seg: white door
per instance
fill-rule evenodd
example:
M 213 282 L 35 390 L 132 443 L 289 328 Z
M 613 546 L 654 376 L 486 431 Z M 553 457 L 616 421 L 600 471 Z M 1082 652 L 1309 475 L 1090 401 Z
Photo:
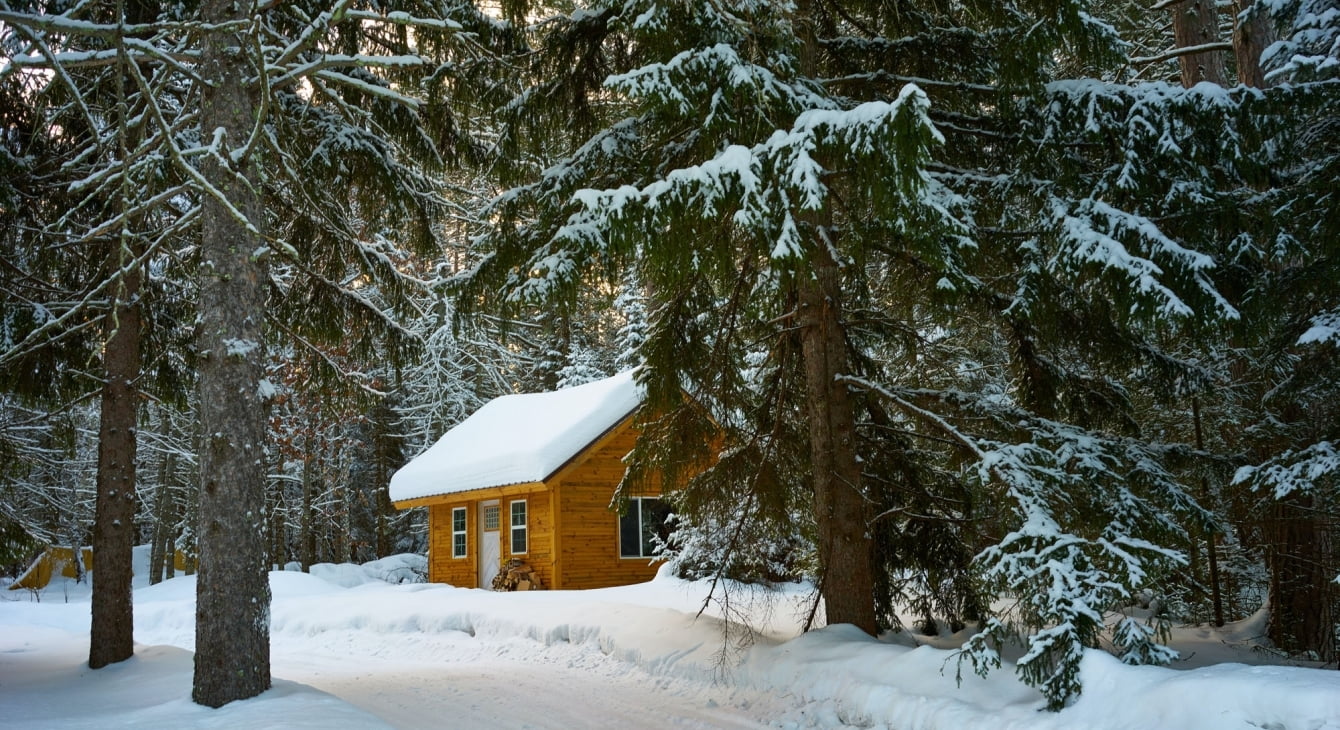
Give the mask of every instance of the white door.
M 478 511 L 479 517 L 479 584 L 480 588 L 491 590 L 493 581 L 500 570 L 501 549 L 500 526 L 500 505 L 498 500 L 480 502 Z

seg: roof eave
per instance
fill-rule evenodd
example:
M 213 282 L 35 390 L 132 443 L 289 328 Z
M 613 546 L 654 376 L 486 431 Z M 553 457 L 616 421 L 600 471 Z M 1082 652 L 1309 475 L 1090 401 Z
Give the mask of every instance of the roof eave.
M 401 500 L 392 501 L 392 505 L 397 509 L 401 510 L 432 505 L 501 497 L 531 492 L 548 487 L 547 481 L 532 481 L 477 488 L 453 492 L 447 492 Z

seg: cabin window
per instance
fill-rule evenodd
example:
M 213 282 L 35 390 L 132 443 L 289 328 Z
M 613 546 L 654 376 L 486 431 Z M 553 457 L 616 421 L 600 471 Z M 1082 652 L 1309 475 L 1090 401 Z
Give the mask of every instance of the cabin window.
M 527 504 L 525 500 L 518 500 L 510 503 L 511 526 L 511 554 L 522 554 L 527 552 Z
M 627 510 L 620 519 L 620 556 L 626 558 L 654 558 L 657 541 L 664 542 L 668 537 L 670 532 L 667 519 L 671 513 L 669 505 L 659 498 L 629 498 Z
M 500 524 L 500 507 L 496 504 L 483 507 L 483 529 L 487 531 L 498 531 Z
M 457 507 L 452 509 L 452 558 L 467 558 L 467 509 L 463 507 Z

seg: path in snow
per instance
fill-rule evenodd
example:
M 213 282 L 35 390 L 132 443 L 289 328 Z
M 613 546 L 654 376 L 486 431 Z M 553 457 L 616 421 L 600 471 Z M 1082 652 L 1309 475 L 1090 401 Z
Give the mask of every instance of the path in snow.
M 454 727 L 539 728 L 759 728 L 782 712 L 762 704 L 729 696 L 726 690 L 698 691 L 663 687 L 634 671 L 623 677 L 592 675 L 585 670 L 523 663 L 510 660 L 477 665 L 449 665 L 406 671 L 402 669 L 340 672 L 325 668 L 305 670 L 287 663 L 282 676 L 324 690 L 398 728 Z
M 409 638 L 338 631 L 311 638 L 277 640 L 273 657 L 274 675 L 328 692 L 398 728 L 454 727 L 541 728 L 765 728 L 795 709 L 780 698 L 705 681 L 652 675 L 632 665 L 605 655 L 592 645 L 545 645 L 523 639 L 481 641 L 462 633 Z M 385 642 L 378 653 L 355 649 L 374 640 Z

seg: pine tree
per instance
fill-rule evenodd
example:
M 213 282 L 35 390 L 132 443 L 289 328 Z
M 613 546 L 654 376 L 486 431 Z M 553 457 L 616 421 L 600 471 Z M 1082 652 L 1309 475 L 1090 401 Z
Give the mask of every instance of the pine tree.
M 202 447 L 199 539 L 202 563 L 196 699 L 211 706 L 254 694 L 268 686 L 265 555 L 263 550 L 265 405 L 270 389 L 262 375 L 268 296 L 276 289 L 282 312 L 286 294 L 320 292 L 307 306 L 336 302 L 335 313 L 396 328 L 354 291 L 350 270 L 362 269 L 390 298 L 403 280 L 368 229 L 399 215 L 415 221 L 405 234 L 424 247 L 432 243 L 433 212 L 440 202 L 432 179 L 423 173 L 463 138 L 448 110 L 450 73 L 430 77 L 423 88 L 414 87 L 426 63 L 419 48 L 441 57 L 458 50 L 477 62 L 495 25 L 471 8 L 433 3 L 404 3 L 403 8 L 355 7 L 350 3 L 288 3 L 272 6 L 223 1 L 167 8 L 151 22 L 126 24 L 117 9 L 94 3 L 47 15 L 37 6 L 3 14 L 5 24 L 20 29 L 29 43 L 6 69 L 46 68 L 71 97 L 75 120 L 101 130 L 87 102 L 93 92 L 71 68 L 120 69 L 142 108 L 135 137 L 121 131 L 91 135 L 86 150 L 108 141 L 121 148 L 104 157 L 80 150 L 89 163 L 85 200 L 100 195 L 116 203 L 93 230 L 123 230 L 138 217 L 168 211 L 174 236 L 199 226 L 200 340 Z M 294 317 L 287 331 L 303 344 L 314 342 L 303 334 L 340 329 L 341 317 Z M 269 276 L 272 258 L 300 273 L 298 277 Z M 168 234 L 145 244 L 144 257 L 163 250 Z M 291 210 L 264 207 L 265 195 L 293 203 Z M 199 54 L 199 73 L 178 61 Z M 54 33 L 62 36 L 58 55 L 45 40 Z M 307 100 L 294 90 L 305 83 L 312 93 Z M 98 52 L 102 43 L 118 48 L 113 55 Z M 241 625 L 230 634 L 222 619 Z M 479 33 L 460 33 L 466 23 Z M 276 164 L 261 166 L 263 154 Z
M 1246 301 L 1243 325 L 1235 334 L 1234 393 L 1248 418 L 1234 433 L 1240 467 L 1233 481 L 1257 500 L 1259 534 L 1270 575 L 1270 638 L 1278 647 L 1331 661 L 1338 652 L 1332 626 L 1340 606 L 1333 580 L 1338 561 L 1333 549 L 1340 472 L 1336 404 L 1337 363 L 1336 312 L 1340 310 L 1336 287 L 1340 209 L 1332 182 L 1340 167 L 1340 152 L 1334 132 L 1340 128 L 1340 93 L 1335 90 L 1340 49 L 1340 21 L 1330 3 L 1299 2 L 1275 6 L 1243 8 L 1237 38 L 1241 53 L 1260 52 L 1269 33 L 1261 27 L 1268 16 L 1282 32 L 1282 41 L 1263 52 L 1258 69 L 1240 75 L 1246 83 L 1268 85 L 1260 92 L 1258 115 L 1276 121 L 1259 155 L 1272 176 L 1251 198 L 1258 225 L 1246 226 L 1224 254 L 1233 260 L 1231 283 Z
M 1231 154 L 1236 138 L 1185 137 L 1177 125 L 1214 98 L 1186 94 L 1165 106 L 1166 91 L 1056 79 L 1057 58 L 1075 70 L 1114 68 L 1122 62 L 1118 37 L 1079 3 L 972 4 L 971 10 L 853 3 L 796 6 L 645 3 L 593 6 L 546 22 L 539 46 L 558 58 L 581 57 L 566 76 L 553 77 L 554 59 L 516 103 L 518 127 L 569 151 L 546 170 L 500 196 L 490 213 L 501 222 L 482 242 L 490 255 L 465 282 L 471 295 L 501 287 L 503 304 L 562 300 L 595 271 L 612 284 L 631 268 L 650 291 L 651 321 L 642 352 L 652 418 L 633 458 L 629 484 L 654 469 L 680 476 L 696 463 L 716 464 L 680 492 L 679 507 L 712 506 L 716 523 L 741 524 L 730 505 L 755 504 L 758 519 L 786 520 L 808 499 L 809 533 L 830 622 L 852 620 L 868 630 L 893 618 L 884 611 L 914 585 L 889 579 L 913 566 L 927 576 L 952 575 L 952 591 L 933 600 L 969 617 L 985 608 L 977 581 L 1023 597 L 1014 620 L 993 619 L 969 653 L 985 667 L 997 659 L 988 645 L 1016 628 L 1030 635 L 1020 671 L 1059 707 L 1075 696 L 1083 647 L 1097 645 L 1105 614 L 1178 564 L 1183 519 L 1205 517 L 1164 462 L 1172 448 L 1140 439 L 1129 388 L 1155 389 L 1195 371 L 1158 344 L 1159 328 L 1235 316 L 1209 276 L 1213 261 L 1160 231 L 1150 209 L 1170 188 L 1152 175 L 1169 157 L 1167 129 L 1196 153 L 1172 164 L 1180 180 L 1206 180 L 1204 159 Z M 1118 631 L 1127 661 L 1166 660 L 1155 628 L 1127 620 Z M 893 536 L 926 529 L 944 549 L 915 553 Z M 978 391 L 962 388 L 964 370 L 993 374 Z M 713 426 L 726 429 L 726 450 L 708 454 Z M 539 108 L 538 101 L 562 96 L 576 114 Z M 857 558 L 832 572 L 837 544 Z M 1141 373 L 1127 385 L 1102 372 Z M 1009 513 L 990 515 L 981 504 L 1009 504 Z M 992 535 L 984 552 L 972 530 Z

